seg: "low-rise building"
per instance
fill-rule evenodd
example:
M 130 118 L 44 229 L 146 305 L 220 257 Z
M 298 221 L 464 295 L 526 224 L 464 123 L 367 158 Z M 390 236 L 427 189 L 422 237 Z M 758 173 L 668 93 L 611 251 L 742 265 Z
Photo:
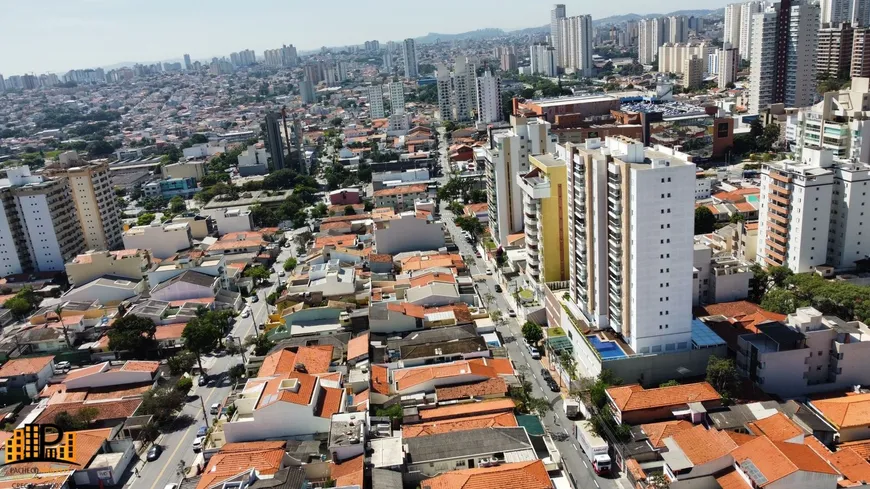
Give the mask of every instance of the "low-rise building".
M 253 230 L 253 223 L 250 211 L 246 209 L 219 209 L 210 212 L 211 217 L 214 219 L 218 233 L 222 234 L 244 232 Z
M 729 253 L 714 253 L 710 247 L 702 244 L 696 243 L 694 247 L 693 274 L 693 305 L 736 301 L 748 298 L 750 281 L 753 277 L 753 273 L 750 269 L 751 265 L 735 258 Z
M 540 460 L 526 462 L 510 463 L 458 470 L 440 475 L 436 477 L 424 480 L 421 484 L 421 489 L 461 489 L 473 487 L 492 488 L 502 487 L 508 485 L 525 489 L 550 489 L 554 487 L 544 463 Z
M 205 176 L 207 172 L 206 168 L 207 162 L 203 161 L 186 161 L 173 164 L 165 165 L 163 168 L 163 175 L 171 179 L 183 179 L 192 178 L 199 183 Z
M 53 375 L 54 367 L 54 357 L 50 355 L 9 360 L 0 367 L 0 392 L 9 392 L 18 389 L 23 389 L 30 397 L 34 397 L 46 384 L 49 378 Z
M 639 385 L 620 386 L 608 388 L 606 392 L 614 419 L 619 423 L 636 424 L 672 419 L 675 411 L 680 411 L 687 417 L 696 422 L 702 421 L 706 414 L 706 409 L 720 406 L 722 402 L 721 397 L 717 391 L 707 382 L 696 383 L 650 389 L 645 389 Z
M 180 196 L 186 199 L 191 197 L 197 192 L 196 179 L 192 177 L 184 178 L 172 178 L 149 183 L 142 186 L 142 190 L 145 196 L 151 198 L 161 197 L 170 199 L 176 196 Z
M 424 184 L 416 184 L 412 185 L 399 186 L 382 189 L 374 192 L 374 207 L 389 207 L 398 212 L 414 208 L 414 202 L 421 200 L 427 200 L 429 197 L 428 185 Z
M 441 224 L 418 218 L 413 213 L 401 215 L 397 218 L 376 221 L 374 227 L 374 236 L 378 253 L 394 255 L 400 253 L 414 251 L 426 251 L 442 249 L 445 245 L 445 232 Z
M 110 275 L 135 280 L 141 279 L 150 266 L 150 258 L 148 250 L 126 249 L 117 251 L 89 251 L 76 257 L 65 265 L 66 272 L 69 283 L 73 286 L 79 286 L 106 275 Z
M 168 225 L 154 224 L 147 226 L 135 226 L 126 231 L 123 235 L 124 246 L 128 249 L 142 249 L 150 251 L 152 257 L 160 259 L 168 258 L 179 251 L 192 248 L 193 242 L 189 223 L 178 223 Z

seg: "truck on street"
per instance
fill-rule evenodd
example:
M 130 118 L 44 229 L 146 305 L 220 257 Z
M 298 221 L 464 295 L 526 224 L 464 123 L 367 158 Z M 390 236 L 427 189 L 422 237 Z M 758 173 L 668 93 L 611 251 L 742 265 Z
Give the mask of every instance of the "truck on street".
M 566 416 L 570 419 L 575 419 L 580 413 L 579 402 L 573 399 L 565 399 L 563 402 L 563 406 Z
M 588 421 L 576 421 L 574 424 L 574 434 L 587 458 L 589 459 L 596 474 L 601 475 L 609 474 L 611 466 L 611 459 L 609 455 L 609 446 L 607 442 L 596 434 L 593 429 L 592 423 Z

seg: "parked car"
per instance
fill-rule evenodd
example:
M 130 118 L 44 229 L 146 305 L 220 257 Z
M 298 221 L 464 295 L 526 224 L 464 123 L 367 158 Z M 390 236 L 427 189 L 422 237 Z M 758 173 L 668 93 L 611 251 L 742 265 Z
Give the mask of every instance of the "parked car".
M 495 284 L 494 287 L 495 292 L 500 293 L 502 292 L 502 288 L 499 284 Z
M 541 358 L 540 352 L 539 352 L 537 348 L 533 347 L 530 347 L 529 350 L 531 355 L 533 359 L 538 360 Z
M 242 318 L 248 318 L 250 315 L 250 310 L 248 309 L 244 309 L 242 313 Z
M 541 375 L 545 381 L 549 383 L 549 382 L 553 381 L 553 378 L 548 369 L 542 367 L 541 371 Z
M 493 273 L 492 269 L 491 268 L 487 268 L 486 271 L 486 275 L 492 275 Z
M 220 412 L 221 404 L 219 403 L 213 403 L 210 409 L 210 414 L 215 415 L 216 415 Z
M 207 431 L 207 426 L 200 426 L 197 432 L 197 437 L 203 437 L 206 435 Z
M 194 452 L 201 452 L 204 441 L 204 437 L 197 437 L 193 442 L 192 447 Z
M 251 299 L 251 303 L 257 303 L 259 301 L 259 297 L 257 295 L 253 295 Z
M 151 446 L 151 447 L 148 451 L 146 456 L 146 460 L 150 462 L 151 461 L 157 460 L 162 452 L 161 446 L 156 444 Z
M 62 361 L 55 364 L 55 370 L 68 370 L 72 367 L 71 366 L 70 362 L 66 361 Z
M 200 375 L 199 379 L 198 380 L 198 384 L 199 386 L 203 386 L 207 385 L 208 381 L 208 380 L 206 375 Z
M 508 313 L 509 317 L 516 317 L 516 311 L 513 309 L 509 309 Z
M 281 270 L 278 272 L 278 276 L 283 277 L 285 276 L 285 272 L 284 270 Z
M 548 382 L 549 389 L 553 392 L 560 392 L 560 388 L 556 381 L 552 379 Z

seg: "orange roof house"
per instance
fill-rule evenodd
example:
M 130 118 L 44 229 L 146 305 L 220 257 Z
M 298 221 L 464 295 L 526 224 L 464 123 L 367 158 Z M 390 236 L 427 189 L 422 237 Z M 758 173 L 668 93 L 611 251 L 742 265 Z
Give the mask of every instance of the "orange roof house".
M 516 418 L 512 412 L 499 412 L 495 413 L 452 419 L 409 425 L 405 425 L 402 430 L 403 437 L 408 438 L 420 436 L 425 436 L 456 431 L 463 431 L 482 428 L 499 427 L 511 427 L 518 426 Z
M 436 477 L 424 480 L 421 484 L 421 489 L 512 489 L 516 488 L 531 489 L 551 489 L 553 484 L 542 461 L 536 460 L 529 462 L 511 463 L 490 467 L 474 468 L 447 472 Z
M 286 441 L 262 441 L 260 442 L 236 443 L 227 443 L 215 454 L 210 458 L 195 489 L 210 489 L 253 469 L 263 476 L 269 476 L 273 475 L 284 466 Z
M 491 397 L 499 397 L 504 396 L 507 392 L 507 383 L 500 377 L 495 377 L 479 382 L 469 384 L 453 385 L 442 387 L 436 387 L 436 397 L 439 402 L 463 399 L 477 399 Z
M 773 441 L 788 441 L 794 443 L 801 443 L 805 435 L 804 431 L 782 412 L 778 412 L 775 414 L 763 419 L 748 423 L 748 427 L 752 434 L 766 436 Z
M 677 421 L 668 421 L 641 425 L 641 428 L 648 438 L 651 445 L 655 448 L 661 448 L 665 446 L 664 439 L 682 431 L 693 428 L 692 423 L 684 420 Z
M 392 370 L 392 383 L 394 391 L 400 394 L 406 394 L 433 390 L 438 386 L 452 385 L 464 382 L 480 381 L 497 377 L 498 375 L 494 369 L 482 363 L 466 361 L 457 361 L 443 364 Z
M 813 474 L 814 487 L 832 487 L 839 477 L 839 473 L 807 445 L 797 443 L 775 442 L 764 436 L 760 436 L 755 439 L 735 449 L 732 454 L 734 461 L 756 486 L 764 487 L 798 472 L 805 472 Z
M 24 358 L 19 358 L 8 361 L 0 367 L 0 378 L 4 378 L 8 379 L 20 377 L 38 376 L 47 372 L 49 377 L 51 374 L 53 356 L 43 356 Z M 42 385 L 37 386 L 41 388 L 45 383 L 43 379 Z M 35 377 L 32 381 L 36 381 Z
M 421 410 L 419 416 L 421 421 L 431 421 L 455 419 L 459 417 L 480 415 L 488 413 L 513 412 L 516 406 L 513 400 L 509 398 L 501 398 L 480 402 L 459 404 L 455 404 L 433 409 Z
M 357 456 L 337 463 L 331 463 L 330 478 L 335 481 L 336 487 L 353 486 L 363 487 L 364 477 L 364 453 Z
M 856 394 L 839 397 L 814 400 L 810 401 L 809 406 L 820 415 L 839 432 L 839 438 L 841 442 L 849 442 L 867 439 L 864 431 L 865 427 L 870 425 L 870 394 Z
M 701 403 L 705 408 L 717 407 L 721 405 L 721 397 L 715 389 L 706 381 L 692 384 L 646 389 L 639 385 L 632 385 L 607 388 L 607 393 L 614 416 L 618 421 L 629 424 L 638 424 L 674 418 L 673 411 L 686 409 L 690 403 Z
M 330 345 L 312 347 L 300 346 L 295 352 L 288 349 L 278 350 L 265 357 L 258 373 L 258 377 L 266 377 L 278 374 L 284 374 L 293 372 L 297 370 L 304 373 L 317 374 L 328 372 L 332 359 L 333 347 Z
M 369 333 L 367 332 L 352 339 L 348 342 L 347 355 L 347 361 L 353 361 L 362 360 L 368 357 L 369 353 Z

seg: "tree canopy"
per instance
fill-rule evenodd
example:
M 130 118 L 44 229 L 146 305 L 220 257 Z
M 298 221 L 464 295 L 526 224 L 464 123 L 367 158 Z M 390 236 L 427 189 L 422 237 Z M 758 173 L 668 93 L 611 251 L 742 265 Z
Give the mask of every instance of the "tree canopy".
M 705 206 L 700 206 L 695 209 L 694 228 L 694 234 L 704 234 L 713 232 L 715 228 L 716 219 L 711 210 Z
M 114 351 L 129 351 L 139 353 L 147 352 L 152 349 L 155 345 L 154 337 L 156 333 L 156 325 L 152 319 L 129 314 L 114 322 L 108 332 L 109 342 L 109 348 Z
M 535 323 L 530 321 L 526 321 L 522 328 L 522 333 L 526 341 L 533 345 L 537 344 L 543 337 L 543 332 L 541 326 Z

